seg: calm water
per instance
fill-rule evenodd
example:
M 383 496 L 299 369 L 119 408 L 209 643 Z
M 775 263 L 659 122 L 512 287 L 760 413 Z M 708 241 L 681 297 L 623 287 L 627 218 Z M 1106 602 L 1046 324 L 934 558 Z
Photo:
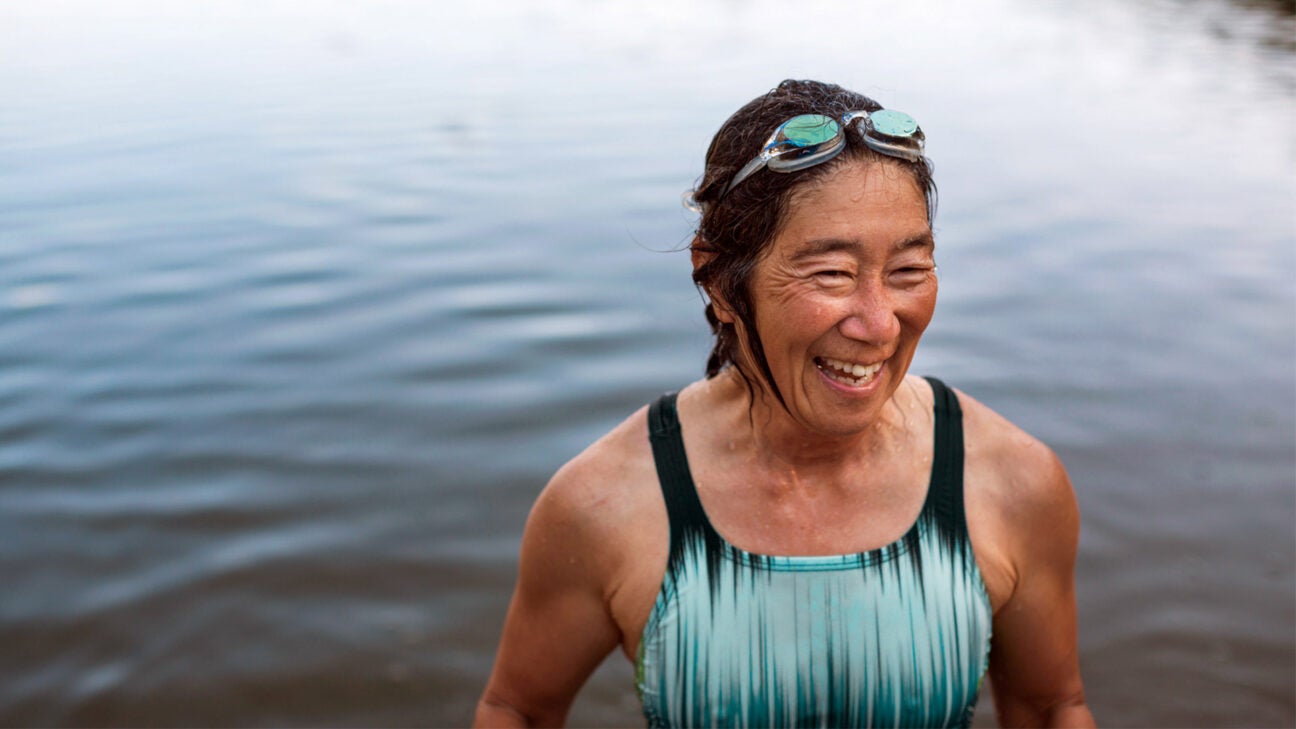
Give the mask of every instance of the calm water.
M 788 76 L 832 79 L 913 114 L 926 129 L 942 192 L 937 231 L 943 297 L 914 369 L 942 376 L 1051 443 L 1071 469 L 1085 519 L 1079 564 L 1082 663 L 1095 715 L 1111 726 L 1293 726 L 1296 720 L 1296 84 L 1293 17 L 1280 6 L 1216 1 L 1091 2 L 892 3 L 880 18 L 849 2 L 748 2 L 364 3 L 96 3 L 90 1 L 0 5 L 0 644 L 0 725 L 464 725 L 486 678 L 511 587 L 521 528 L 531 501 L 555 468 L 644 401 L 699 376 L 709 341 L 682 247 L 693 224 L 678 198 L 699 174 L 708 138 L 732 109 Z M 587 686 L 571 716 L 576 725 L 640 725 L 628 665 L 615 656 Z

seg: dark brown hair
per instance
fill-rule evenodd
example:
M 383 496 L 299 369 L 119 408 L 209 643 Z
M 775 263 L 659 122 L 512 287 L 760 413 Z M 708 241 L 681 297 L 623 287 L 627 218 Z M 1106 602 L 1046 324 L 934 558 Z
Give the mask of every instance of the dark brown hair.
M 851 132 L 846 149 L 832 161 L 789 174 L 758 171 L 724 196 L 724 191 L 738 171 L 755 156 L 774 129 L 797 114 L 822 114 L 838 119 L 851 110 L 875 111 L 882 108 L 876 101 L 836 85 L 813 81 L 785 80 L 770 92 L 744 105 L 721 126 L 708 148 L 704 176 L 690 197 L 702 215 L 690 249 L 710 257 L 694 271 L 693 280 L 707 298 L 706 317 L 716 338 L 706 366 L 707 378 L 715 377 L 726 365 L 733 365 L 751 390 L 754 376 L 766 384 L 780 403 L 786 406 L 772 374 L 760 340 L 750 288 L 753 272 L 780 230 L 795 192 L 819 180 L 845 160 L 894 163 L 909 171 L 925 198 L 929 224 L 935 215 L 936 193 L 930 162 L 924 158 L 914 163 L 878 154 Z M 746 335 L 741 342 L 735 325 L 718 320 L 715 299 L 721 299 L 742 325 Z M 745 345 L 758 372 L 746 372 L 738 354 Z

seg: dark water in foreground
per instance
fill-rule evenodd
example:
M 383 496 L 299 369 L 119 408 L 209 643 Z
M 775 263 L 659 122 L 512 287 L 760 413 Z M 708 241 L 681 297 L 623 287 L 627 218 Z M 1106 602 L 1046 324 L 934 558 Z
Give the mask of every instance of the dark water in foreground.
M 1185 2 L 1032 3 L 1003 0 L 968 9 L 934 2 L 907 3 L 878 18 L 849 2 L 808 3 L 789 21 L 785 5 L 723 3 L 442 5 L 243 2 L 177 5 L 65 3 L 0 6 L 0 470 L 0 725 L 463 725 L 490 668 L 527 507 L 552 470 L 640 404 L 699 375 L 708 341 L 681 247 L 692 223 L 677 201 L 699 173 L 708 137 L 730 111 L 786 76 L 832 79 L 914 114 L 927 132 L 942 194 L 937 231 L 943 298 L 914 370 L 939 374 L 1051 443 L 1069 466 L 1086 520 L 1078 568 L 1082 658 L 1093 711 L 1113 726 L 1293 726 L 1296 721 L 1296 175 L 1292 17 L 1268 5 Z M 639 724 L 628 666 L 615 656 L 579 697 L 573 724 Z

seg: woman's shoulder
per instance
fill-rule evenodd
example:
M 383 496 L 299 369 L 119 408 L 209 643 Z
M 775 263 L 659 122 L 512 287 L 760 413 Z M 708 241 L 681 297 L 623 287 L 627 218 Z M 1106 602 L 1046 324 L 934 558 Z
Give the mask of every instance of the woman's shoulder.
M 606 499 L 611 493 L 633 488 L 653 465 L 648 433 L 647 418 L 648 405 L 644 405 L 561 467 L 547 486 L 547 490 L 555 490 L 573 498 Z
M 550 480 L 538 498 L 532 513 L 532 521 L 539 520 L 538 526 L 559 531 L 608 548 L 634 535 L 636 525 L 655 521 L 652 517 L 658 510 L 664 520 L 664 506 L 657 484 L 656 470 L 648 437 L 647 409 L 644 405 L 561 467 Z
M 968 467 L 1000 492 L 1000 496 L 1022 506 L 1051 505 L 1058 497 L 1071 495 L 1071 487 L 1064 468 L 1056 453 L 1046 444 L 980 401 L 956 388 L 963 415 L 964 441 Z

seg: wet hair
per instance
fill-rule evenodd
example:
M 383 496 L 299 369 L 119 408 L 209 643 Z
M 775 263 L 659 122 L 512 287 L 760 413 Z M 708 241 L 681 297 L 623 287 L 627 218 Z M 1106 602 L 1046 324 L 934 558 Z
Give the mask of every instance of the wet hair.
M 874 100 L 836 85 L 806 80 L 785 80 L 770 92 L 744 105 L 721 126 L 707 150 L 705 172 L 690 199 L 702 215 L 690 249 L 710 257 L 694 270 L 693 279 L 706 300 L 706 317 L 716 338 L 705 368 L 708 380 L 732 364 L 755 397 L 753 378 L 766 385 L 783 407 L 787 406 L 774 380 L 760 340 L 750 286 L 755 269 L 782 228 L 797 191 L 806 189 L 848 160 L 899 165 L 910 173 L 925 199 L 929 225 L 935 214 L 936 192 L 930 161 L 925 158 L 913 162 L 882 155 L 866 146 L 854 132 L 847 134 L 847 147 L 831 161 L 792 173 L 774 173 L 761 169 L 724 196 L 724 191 L 738 171 L 755 156 L 774 129 L 794 116 L 813 113 L 838 118 L 853 110 L 875 111 L 883 107 Z M 722 322 L 716 315 L 716 299 L 722 299 L 743 326 L 743 338 L 734 324 Z M 752 362 L 744 363 L 739 353 L 745 348 Z M 744 365 L 754 365 L 757 372 L 747 372 Z

